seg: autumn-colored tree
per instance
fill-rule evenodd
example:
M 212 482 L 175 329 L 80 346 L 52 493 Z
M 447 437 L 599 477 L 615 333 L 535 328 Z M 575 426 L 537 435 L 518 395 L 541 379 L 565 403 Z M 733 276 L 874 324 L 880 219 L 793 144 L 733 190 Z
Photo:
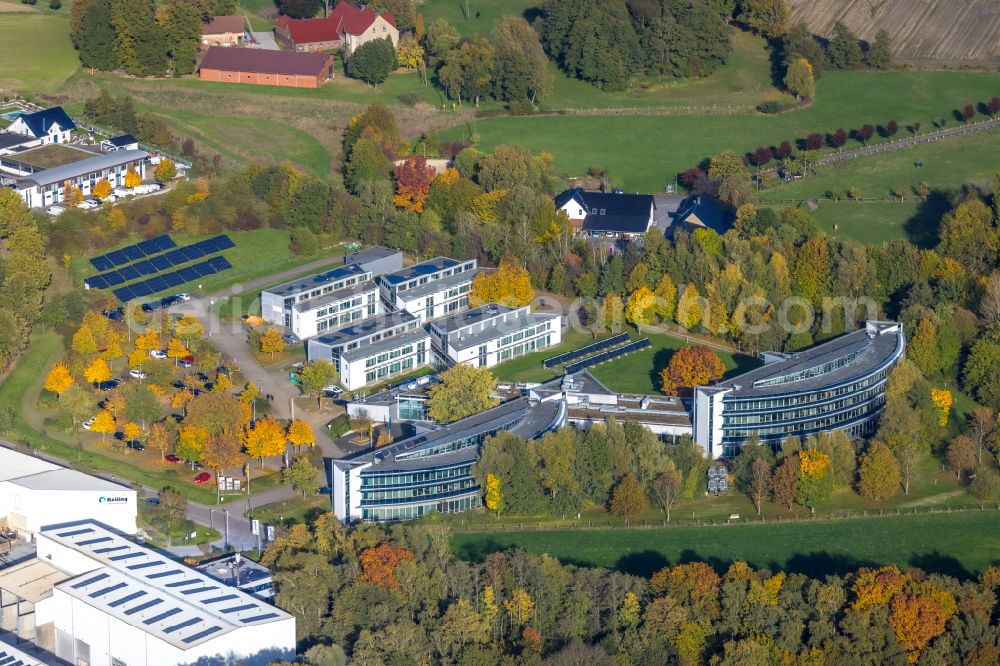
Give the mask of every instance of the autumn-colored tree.
M 431 386 L 427 403 L 429 417 L 441 423 L 448 423 L 483 411 L 497 405 L 498 401 L 491 396 L 497 382 L 493 374 L 487 369 L 460 363 L 440 373 L 441 382 Z
M 262 466 L 264 457 L 282 455 L 285 451 L 287 442 L 283 428 L 271 416 L 257 420 L 252 429 L 246 430 L 243 436 L 243 440 L 246 451 L 253 458 L 258 459 Z
M 612 514 L 624 519 L 626 525 L 633 519 L 643 513 L 648 507 L 648 501 L 645 491 L 633 474 L 627 474 L 619 483 L 613 491 L 609 507 Z
M 832 469 L 829 455 L 816 449 L 807 449 L 799 452 L 799 482 L 796 497 L 796 501 L 803 506 L 810 508 L 811 512 L 815 512 L 815 506 L 827 499 L 832 491 L 833 485 Z
M 676 471 L 672 469 L 662 473 L 653 480 L 652 487 L 653 495 L 657 505 L 664 512 L 666 521 L 669 522 L 671 509 L 683 496 L 683 486 L 681 475 Z
M 491 473 L 487 475 L 485 493 L 485 505 L 488 510 L 495 512 L 497 518 L 499 519 L 503 506 L 501 490 L 501 480 Z
M 44 389 L 60 397 L 66 389 L 73 385 L 74 381 L 67 366 L 63 363 L 56 363 L 51 368 L 44 384 Z
M 423 211 L 429 195 L 430 185 L 434 178 L 436 173 L 435 169 L 428 164 L 426 158 L 421 156 L 410 156 L 394 169 L 393 174 L 396 184 L 396 193 L 393 201 L 397 207 L 419 213 Z
M 106 178 L 102 178 L 93 185 L 90 192 L 96 197 L 103 200 L 112 192 L 112 187 L 110 182 Z
M 668 273 L 664 273 L 654 291 L 655 301 L 653 309 L 653 313 L 660 322 L 667 322 L 673 319 L 677 301 L 677 289 L 673 281 Z
M 83 324 L 74 334 L 71 345 L 72 350 L 83 356 L 88 356 L 97 352 L 97 348 L 96 341 L 92 330 L 89 325 Z
M 399 582 L 395 577 L 395 570 L 400 562 L 414 559 L 413 554 L 410 550 L 393 546 L 389 544 L 382 544 L 376 547 L 367 548 L 361 553 L 359 560 L 362 570 L 357 579 L 362 582 L 369 582 L 382 587 L 394 589 L 399 588 Z
M 147 329 L 145 332 L 136 337 L 135 344 L 136 350 L 140 351 L 148 356 L 148 352 L 154 349 L 160 349 L 162 345 L 159 332 L 153 329 Z
M 375 442 L 375 448 L 381 448 L 390 444 L 394 441 L 391 432 L 388 428 L 382 428 L 379 432 Z
M 226 428 L 209 436 L 202 451 L 201 460 L 206 467 L 216 470 L 220 476 L 225 469 L 242 465 L 244 458 L 241 450 L 242 444 L 240 433 L 230 428 Z
M 789 510 L 797 498 L 800 473 L 798 456 L 793 455 L 785 458 L 775 471 L 772 480 L 772 492 L 775 502 L 783 505 Z
M 161 422 L 156 422 L 151 425 L 147 443 L 149 447 L 160 452 L 161 461 L 165 455 L 173 450 L 173 437 L 169 429 Z
M 62 203 L 67 207 L 76 207 L 82 202 L 83 198 L 82 191 L 72 181 L 68 180 L 63 184 L 62 195 Z
M 175 162 L 167 158 L 161 158 L 160 162 L 156 167 L 154 171 L 154 176 L 158 183 L 162 184 L 174 179 L 177 174 Z
M 723 377 L 726 368 L 718 355 L 708 348 L 703 346 L 686 346 L 676 352 L 672 355 L 667 367 L 661 372 L 661 389 L 665 394 L 676 396 L 682 388 L 692 388 L 698 386 L 704 386 Z
M 935 388 L 931 390 L 931 399 L 938 411 L 938 424 L 943 427 L 948 425 L 950 411 L 953 401 L 953 397 L 950 390 L 942 388 Z
M 199 461 L 210 436 L 207 430 L 203 427 L 191 424 L 186 424 L 180 430 L 175 447 L 175 454 L 184 460 L 193 461 Z
M 616 293 L 612 292 L 604 296 L 603 309 L 604 323 L 607 328 L 612 331 L 619 331 L 623 325 L 624 315 L 624 305 L 620 297 Z
M 270 327 L 259 337 L 259 348 L 262 353 L 269 353 L 272 359 L 275 353 L 281 353 L 285 348 L 285 343 L 282 332 L 278 329 L 274 327 Z
M 199 339 L 204 335 L 205 327 L 198 317 L 194 314 L 186 313 L 181 316 L 174 324 L 174 336 L 179 339 L 185 341 L 189 341 Z
M 417 69 L 423 63 L 424 55 L 424 50 L 417 38 L 413 36 L 407 35 L 399 40 L 396 49 L 397 64 L 410 70 Z
M 115 419 L 109 411 L 105 410 L 101 410 L 96 416 L 94 421 L 91 425 L 91 430 L 101 434 L 101 440 L 103 444 L 106 440 L 106 435 L 110 433 L 114 433 L 116 429 Z
M 914 334 L 908 342 L 907 347 L 907 358 L 911 361 L 926 375 L 935 375 L 940 366 L 937 344 L 937 326 L 928 318 L 923 318 L 917 325 Z
M 534 295 L 529 273 L 523 263 L 513 255 L 504 255 L 497 270 L 490 272 L 481 272 L 473 280 L 469 297 L 470 305 L 474 307 L 490 303 L 497 303 L 511 307 L 521 307 L 530 303 Z
M 182 341 L 177 338 L 171 338 L 167 347 L 167 356 L 175 360 L 175 368 L 180 359 L 184 358 L 189 355 L 189 351 Z
M 534 601 L 528 592 L 522 588 L 516 588 L 512 591 L 510 599 L 506 600 L 503 605 L 512 626 L 520 626 L 528 623 L 534 615 L 535 607 Z
M 963 475 L 975 469 L 977 462 L 975 451 L 972 440 L 968 436 L 960 435 L 950 441 L 947 451 L 947 460 L 950 468 L 956 475 L 959 480 L 962 480 Z
M 299 419 L 295 419 L 289 424 L 287 438 L 290 443 L 296 447 L 303 446 L 313 447 L 315 444 L 315 436 L 311 427 L 306 421 Z
M 184 410 L 189 403 L 193 400 L 194 396 L 193 392 L 189 390 L 180 390 L 173 395 L 171 399 L 171 408 Z
M 868 449 L 860 458 L 858 491 L 862 496 L 878 500 L 884 500 L 896 494 L 900 487 L 900 472 L 898 463 L 893 453 L 885 444 L 876 441 L 871 444 Z
M 132 166 L 129 166 L 124 179 L 124 184 L 126 188 L 130 189 L 134 188 L 142 183 L 142 179 Z
M 643 286 L 634 291 L 629 298 L 628 303 L 625 309 L 625 318 L 639 330 L 641 331 L 642 326 L 649 323 L 653 313 L 653 307 L 655 304 L 655 297 L 652 291 L 647 287 Z
M 703 314 L 703 326 L 712 334 L 718 336 L 724 336 L 729 330 L 730 319 L 724 302 L 714 281 L 708 285 L 706 289 L 706 300 L 707 300 Z
M 84 376 L 86 380 L 96 386 L 100 383 L 109 380 L 111 376 L 111 371 L 106 361 L 102 358 L 98 357 L 84 370 Z
M 122 428 L 123 435 L 126 442 L 134 442 L 138 440 L 141 435 L 142 431 L 141 427 L 136 423 L 131 421 L 124 424 Z
M 689 282 L 682 294 L 677 305 L 675 313 L 675 319 L 677 323 L 686 329 L 691 330 L 696 328 L 702 322 L 705 301 L 694 284 Z
M 916 663 L 927 644 L 934 638 L 944 633 L 948 620 L 956 613 L 957 605 L 953 596 L 949 593 L 927 584 L 922 586 L 921 590 L 913 594 L 899 593 L 892 599 L 889 620 L 897 639 L 906 651 L 908 660 L 912 663 Z
M 718 600 L 721 580 L 717 573 L 706 562 L 691 562 L 688 563 L 665 567 L 654 574 L 650 580 L 650 589 L 655 594 L 666 594 L 685 606 L 694 609 L 696 613 L 710 618 L 717 616 L 719 611 Z
M 761 458 L 756 458 L 751 465 L 749 489 L 748 489 L 758 514 L 760 516 L 762 503 L 765 497 L 770 493 L 772 481 L 772 472 L 770 463 L 766 460 Z

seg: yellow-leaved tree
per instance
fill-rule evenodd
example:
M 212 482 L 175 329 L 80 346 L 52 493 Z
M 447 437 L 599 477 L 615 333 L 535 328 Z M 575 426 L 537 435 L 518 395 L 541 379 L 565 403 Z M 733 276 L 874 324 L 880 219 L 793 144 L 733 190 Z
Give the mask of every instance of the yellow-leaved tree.
M 700 294 L 698 290 L 693 283 L 688 283 L 680 298 L 675 314 L 676 322 L 680 325 L 689 330 L 696 328 L 702 321 L 704 299 Z
M 123 433 L 126 442 L 134 442 L 138 440 L 142 432 L 140 426 L 134 422 L 129 421 L 122 428 Z
M 81 190 L 71 180 L 66 180 L 62 190 L 63 204 L 67 207 L 76 207 L 82 202 L 83 198 Z
M 44 389 L 59 396 L 74 383 L 74 381 L 67 366 L 63 363 L 56 363 L 51 368 L 44 385 Z
M 264 457 L 280 455 L 285 452 L 287 440 L 283 429 L 276 420 L 270 417 L 266 417 L 256 421 L 252 429 L 245 430 L 243 436 L 244 445 L 248 454 L 253 458 L 257 458 L 262 466 Z
M 133 167 L 129 166 L 124 179 L 125 188 L 131 189 L 141 184 L 142 180 L 141 176 L 137 173 Z
M 102 178 L 95 183 L 91 189 L 91 193 L 96 197 L 103 199 L 107 197 L 112 191 L 111 183 L 106 179 Z
M 272 359 L 275 353 L 279 353 L 284 350 L 285 346 L 284 337 L 280 330 L 274 327 L 269 327 L 259 338 L 260 351 L 264 353 L 269 353 Z
M 625 309 L 625 318 L 637 328 L 641 332 L 642 326 L 649 323 L 655 306 L 656 298 L 652 291 L 647 287 L 643 286 L 634 291 L 629 298 L 628 302 Z
M 514 255 L 505 255 L 496 271 L 479 273 L 474 279 L 469 297 L 470 305 L 474 307 L 489 303 L 497 303 L 511 307 L 520 307 L 529 304 L 534 295 L 529 274 L 525 266 Z
M 487 509 L 494 512 L 499 519 L 502 508 L 501 480 L 491 473 L 487 475 L 485 497 L 485 504 Z
M 91 430 L 101 434 L 103 444 L 106 440 L 106 435 L 115 432 L 116 426 L 115 420 L 111 413 L 106 410 L 102 410 L 97 415 L 91 426 Z
M 287 438 L 290 443 L 296 447 L 303 446 L 313 447 L 315 444 L 315 436 L 311 427 L 307 422 L 300 419 L 295 419 L 289 425 Z
M 92 383 L 96 386 L 100 383 L 109 380 L 111 376 L 111 372 L 107 362 L 102 358 L 98 356 L 84 371 L 84 376 L 87 381 Z
M 167 353 L 167 357 L 175 359 L 175 368 L 178 361 L 183 358 L 189 355 L 188 350 L 181 340 L 173 338 L 168 342 Z

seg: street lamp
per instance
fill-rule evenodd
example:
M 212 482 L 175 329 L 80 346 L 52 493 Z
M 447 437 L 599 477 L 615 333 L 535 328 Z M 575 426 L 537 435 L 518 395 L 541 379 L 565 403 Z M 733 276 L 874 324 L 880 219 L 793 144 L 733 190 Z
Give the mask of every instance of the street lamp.
M 224 510 L 225 518 L 225 547 L 228 551 L 229 543 L 229 513 L 228 509 Z
M 210 528 L 214 530 L 214 513 L 217 511 L 223 511 L 220 509 L 210 508 Z

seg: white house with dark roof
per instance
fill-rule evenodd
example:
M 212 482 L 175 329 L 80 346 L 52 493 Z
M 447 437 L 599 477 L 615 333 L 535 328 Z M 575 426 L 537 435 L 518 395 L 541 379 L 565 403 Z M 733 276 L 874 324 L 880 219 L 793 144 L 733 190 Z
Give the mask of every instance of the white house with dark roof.
M 52 143 L 68 143 L 71 139 L 72 130 L 76 129 L 76 124 L 61 107 L 58 106 L 32 113 L 21 114 L 5 129 L 4 133 L 24 136 L 30 138 L 31 142 L 23 145 L 42 145 Z
M 557 195 L 554 200 L 554 207 L 565 212 L 574 228 L 575 233 L 582 236 L 633 239 L 640 237 L 655 225 L 655 200 L 652 195 L 613 193 L 586 191 L 580 188 L 571 188 Z

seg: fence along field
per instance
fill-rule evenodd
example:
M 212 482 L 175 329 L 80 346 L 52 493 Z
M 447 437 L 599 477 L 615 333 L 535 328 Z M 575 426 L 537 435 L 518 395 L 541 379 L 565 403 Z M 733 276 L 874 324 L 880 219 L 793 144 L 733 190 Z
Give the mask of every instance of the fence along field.
M 920 66 L 936 67 L 987 66 L 1000 64 L 1000 4 L 995 0 L 788 0 L 793 21 L 804 21 L 815 33 L 829 38 L 834 22 L 841 21 L 862 39 L 871 41 L 879 29 L 885 28 L 892 36 L 896 57 L 904 62 Z

